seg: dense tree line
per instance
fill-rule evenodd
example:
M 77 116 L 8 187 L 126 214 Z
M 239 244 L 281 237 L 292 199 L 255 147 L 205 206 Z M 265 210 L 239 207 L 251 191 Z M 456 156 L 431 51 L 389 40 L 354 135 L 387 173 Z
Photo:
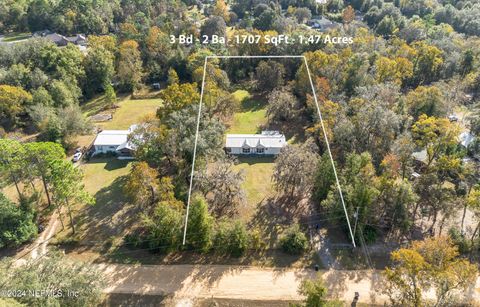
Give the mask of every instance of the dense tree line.
M 433 19 L 437 24 L 445 23 L 451 25 L 456 31 L 470 35 L 480 35 L 480 22 L 479 24 L 480 4 L 476 1 L 441 1 L 443 0 L 429 1 L 424 0 L 418 1 L 392 1 L 376 0 L 352 0 L 344 2 L 351 4 L 355 9 L 365 12 L 365 20 L 371 25 L 377 28 L 378 34 L 393 34 L 396 29 L 400 30 L 406 26 L 406 19 L 418 17 L 422 18 L 426 21 Z
M 46 256 L 41 258 L 28 260 L 25 264 L 21 265 L 15 264 L 14 260 L 10 258 L 3 259 L 0 263 L 0 282 L 5 289 L 13 289 L 25 295 L 18 295 L 13 298 L 0 298 L 0 304 L 7 306 L 86 306 L 98 305 L 103 299 L 102 289 L 105 285 L 103 276 L 96 271 L 90 264 L 82 263 L 68 259 L 60 251 L 54 250 L 49 252 Z M 50 291 L 49 295 L 34 295 L 41 289 L 44 291 Z
M 84 189 L 82 181 L 83 176 L 80 170 L 74 167 L 70 161 L 66 160 L 64 149 L 59 144 L 48 142 L 32 142 L 23 144 L 9 139 L 0 139 L 0 182 L 2 187 L 10 185 L 14 186 L 18 195 L 19 204 L 14 204 L 2 196 L 2 221 L 3 232 L 2 245 L 18 245 L 33 238 L 37 234 L 36 218 L 39 213 L 43 199 L 46 199 L 49 210 L 57 210 L 62 220 L 63 212 L 67 212 L 72 231 L 75 235 L 75 223 L 72 216 L 72 207 L 77 203 L 93 203 L 93 199 Z M 8 220 L 15 215 L 19 217 L 13 220 Z M 39 189 L 38 180 L 41 184 Z

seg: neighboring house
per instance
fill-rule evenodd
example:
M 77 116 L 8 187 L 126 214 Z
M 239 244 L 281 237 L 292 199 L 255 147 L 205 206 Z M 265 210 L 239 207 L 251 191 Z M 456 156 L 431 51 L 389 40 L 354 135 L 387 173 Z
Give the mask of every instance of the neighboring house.
M 427 152 L 424 148 L 423 150 L 414 152 L 412 153 L 412 157 L 416 163 L 418 167 L 422 167 L 428 164 L 428 157 Z M 466 131 L 464 131 L 458 136 L 458 140 L 459 144 L 468 149 L 469 146 L 474 142 L 475 138 L 470 132 Z
M 58 46 L 60 47 L 65 46 L 69 43 L 69 41 L 65 36 L 55 33 L 51 33 L 53 34 L 48 34 L 44 36 L 44 38 L 52 42 Z
M 87 44 L 87 39 L 85 35 L 83 34 L 76 34 L 75 36 L 67 37 L 57 33 L 54 33 L 48 30 L 44 30 L 42 31 L 38 31 L 33 34 L 34 37 L 42 37 L 53 42 L 54 43 L 58 46 L 61 47 L 65 46 L 69 43 L 71 43 L 80 47 L 85 47 Z
M 469 147 L 475 139 L 475 135 L 474 137 L 470 132 L 466 131 L 463 131 L 459 136 L 459 141 L 462 146 L 466 148 L 470 148 Z
M 85 35 L 83 34 L 77 34 L 74 36 L 70 37 L 66 37 L 66 38 L 69 42 L 74 44 L 77 45 L 82 46 L 86 46 L 87 44 L 87 40 Z
M 412 156 L 414 160 L 424 164 L 427 164 L 428 162 L 428 158 L 427 151 L 425 150 L 420 150 L 422 151 L 417 151 L 412 153 Z
M 316 19 L 312 19 L 307 22 L 307 25 L 311 27 L 312 29 L 316 29 L 320 31 L 325 31 L 339 27 L 340 24 L 332 21 L 322 16 L 320 18 Z
M 53 32 L 47 29 L 44 30 L 36 31 L 33 33 L 33 37 L 44 37 L 49 34 L 52 34 Z
M 286 140 L 284 135 L 277 131 L 264 131 L 260 134 L 227 134 L 226 139 L 226 144 L 225 146 L 226 152 L 235 155 L 278 155 L 281 149 L 287 145 Z
M 92 155 L 111 153 L 117 154 L 121 158 L 131 158 L 136 147 L 128 140 L 128 136 L 137 128 L 137 125 L 133 125 L 127 130 L 104 130 L 99 133 L 98 134 L 93 144 L 94 150 Z

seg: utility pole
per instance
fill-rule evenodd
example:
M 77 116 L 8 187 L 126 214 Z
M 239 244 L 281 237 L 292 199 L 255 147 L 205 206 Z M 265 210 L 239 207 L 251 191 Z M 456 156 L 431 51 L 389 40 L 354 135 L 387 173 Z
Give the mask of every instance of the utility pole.
M 354 214 L 355 221 L 353 234 L 354 238 L 355 236 L 356 229 L 358 221 L 359 214 L 358 216 L 359 206 L 358 208 L 357 206 L 356 211 Z

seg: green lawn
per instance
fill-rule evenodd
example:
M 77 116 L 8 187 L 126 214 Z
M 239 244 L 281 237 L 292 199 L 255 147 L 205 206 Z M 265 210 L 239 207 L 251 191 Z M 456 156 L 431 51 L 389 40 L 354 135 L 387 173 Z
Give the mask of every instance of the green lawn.
M 81 105 L 81 109 L 85 116 L 91 116 L 96 114 L 100 112 L 105 108 L 107 107 L 107 105 L 105 101 L 105 95 L 101 95 L 93 98 Z
M 89 205 L 79 204 L 74 207 L 73 214 L 76 225 L 77 233 L 74 239 L 81 244 L 89 244 L 94 241 L 96 243 L 92 250 L 101 250 L 104 248 L 103 243 L 97 243 L 104 241 L 109 244 L 120 244 L 123 237 L 138 219 L 138 214 L 134 213 L 136 209 L 134 205 L 129 203 L 123 192 L 123 186 L 127 175 L 131 168 L 131 162 L 114 158 L 93 158 L 89 162 L 82 165 L 80 167 L 84 173 L 84 180 L 85 188 L 95 199 L 95 205 Z M 56 236 L 59 242 L 72 240 L 68 218 L 64 215 L 64 222 L 67 227 L 66 231 L 61 232 Z
M 11 33 L 4 36 L 3 42 L 12 42 L 27 39 L 31 37 L 32 36 L 31 33 Z
M 117 109 L 113 116 L 112 120 L 103 124 L 104 129 L 127 129 L 133 124 L 141 122 L 144 117 L 148 115 L 155 115 L 157 109 L 161 106 L 162 102 L 161 99 L 157 99 L 135 100 L 126 99 L 118 103 L 120 107 Z
M 267 123 L 266 110 L 266 103 L 252 98 L 250 94 L 246 91 L 242 90 L 238 90 L 232 94 L 236 99 L 241 102 L 241 107 L 239 112 L 235 113 L 232 121 L 227 133 L 248 134 L 254 134 L 259 132 L 263 129 L 260 128 Z
M 114 181 L 116 179 L 129 173 L 131 167 L 131 163 L 127 161 L 123 160 L 119 160 L 115 158 L 92 158 L 89 162 L 82 165 L 80 167 L 84 173 L 84 178 L 85 188 L 90 194 L 94 195 L 100 190 L 111 185 Z
M 157 109 L 161 106 L 162 102 L 161 99 L 140 99 L 136 100 L 130 99 L 130 95 L 119 99 L 117 104 L 119 108 L 105 111 L 107 113 L 113 113 L 113 118 L 111 121 L 95 123 L 103 129 L 118 130 L 128 129 L 133 124 L 141 122 L 144 117 L 150 115 L 155 115 Z M 82 110 L 87 117 L 101 112 L 105 109 L 106 105 L 104 100 L 104 96 L 99 96 L 82 105 Z
M 242 186 L 246 193 L 248 207 L 239 214 L 244 218 L 249 219 L 253 213 L 257 205 L 258 204 L 273 194 L 273 188 L 272 177 L 274 166 L 274 162 L 272 157 L 239 157 L 238 159 L 240 163 L 235 166 L 235 170 L 244 170 L 245 180 Z

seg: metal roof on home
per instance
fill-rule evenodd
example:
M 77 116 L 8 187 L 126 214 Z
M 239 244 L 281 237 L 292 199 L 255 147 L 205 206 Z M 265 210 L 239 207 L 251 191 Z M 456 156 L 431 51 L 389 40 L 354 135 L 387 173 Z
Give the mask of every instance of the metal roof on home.
M 104 130 L 98 134 L 95 140 L 94 145 L 97 145 L 118 146 L 122 144 L 127 142 L 128 135 L 130 134 L 130 130 Z
M 138 125 L 131 125 L 128 130 L 104 130 L 99 133 L 96 138 L 93 145 L 102 146 L 118 146 L 117 150 L 125 148 L 129 149 L 133 149 L 134 145 L 128 142 L 128 137 L 133 131 L 139 127 Z
M 459 140 L 461 145 L 467 148 L 468 148 L 471 143 L 475 140 L 475 136 L 473 136 L 470 132 L 466 131 L 463 131 L 459 136 Z
M 286 140 L 284 135 L 278 132 L 270 131 L 265 131 L 260 134 L 226 134 L 226 148 L 240 148 L 245 147 L 254 148 L 258 147 L 271 148 L 283 148 L 286 144 Z

